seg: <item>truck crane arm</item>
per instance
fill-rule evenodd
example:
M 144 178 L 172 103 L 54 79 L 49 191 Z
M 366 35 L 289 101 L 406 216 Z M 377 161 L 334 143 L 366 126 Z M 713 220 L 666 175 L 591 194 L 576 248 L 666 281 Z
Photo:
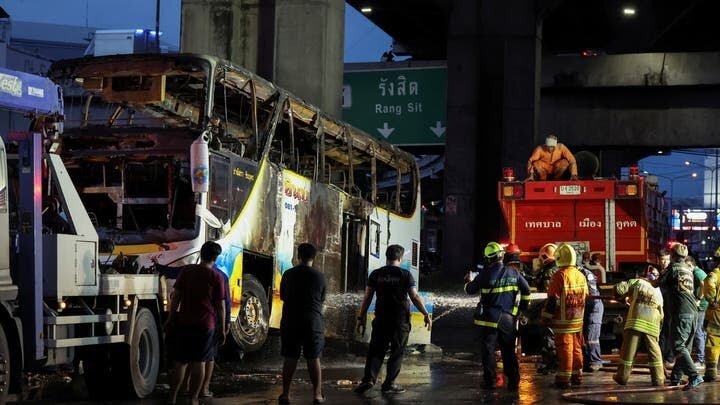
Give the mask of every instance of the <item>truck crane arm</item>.
M 56 119 L 61 118 L 64 112 L 62 93 L 62 88 L 47 78 L 31 74 L 0 68 L 0 108 L 27 114 L 36 117 L 52 117 Z

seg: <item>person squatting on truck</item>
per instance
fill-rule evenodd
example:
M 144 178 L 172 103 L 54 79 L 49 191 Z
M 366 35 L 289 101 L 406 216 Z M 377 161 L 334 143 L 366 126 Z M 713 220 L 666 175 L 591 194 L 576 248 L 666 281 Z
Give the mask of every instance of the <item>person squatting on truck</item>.
M 508 389 L 517 389 L 520 379 L 518 360 L 515 351 L 517 332 L 516 318 L 519 310 L 524 311 L 528 306 L 531 296 L 530 288 L 527 282 L 514 267 L 503 265 L 504 248 L 496 242 L 489 242 L 484 250 L 484 256 L 487 262 L 486 266 L 475 278 L 470 271 L 465 278 L 465 292 L 470 295 L 480 294 L 480 301 L 474 314 L 474 324 L 479 326 L 479 331 L 481 342 L 481 358 L 483 370 L 483 389 L 494 389 L 496 382 L 496 367 L 495 350 L 499 343 L 503 364 L 503 369 L 508 381 L 507 385 Z M 520 292 L 520 304 L 516 306 L 516 297 Z
M 650 368 L 652 385 L 657 386 L 664 385 L 665 377 L 661 352 L 658 341 L 663 314 L 663 298 L 658 289 L 653 287 L 649 280 L 640 278 L 618 283 L 614 288 L 614 292 L 618 299 L 624 302 L 629 301 L 630 306 L 624 328 L 623 339 L 617 371 L 612 378 L 620 385 L 626 385 L 632 371 L 633 362 L 639 345 L 643 340 L 648 352 L 648 364 Z
M 575 251 L 570 245 L 560 244 L 555 252 L 556 262 L 560 269 L 552 276 L 547 293 L 548 295 L 542 315 L 543 322 L 549 323 L 555 335 L 555 343 L 559 364 L 559 368 L 555 378 L 555 387 L 563 389 L 569 388 L 571 384 L 578 385 L 582 384 L 583 356 L 582 352 L 583 340 L 582 336 L 585 301 L 588 294 L 588 286 L 584 275 L 576 268 L 577 256 Z
M 703 286 L 703 297 L 707 300 L 708 304 L 705 317 L 707 323 L 706 330 L 707 335 L 706 339 L 705 362 L 705 381 L 716 381 L 718 360 L 720 356 L 720 267 L 715 267 L 708 275 L 704 281 Z
M 551 134 L 547 137 L 544 145 L 537 146 L 529 159 L 527 168 L 528 172 L 528 180 L 549 180 L 547 179 L 559 180 L 565 177 L 566 173 L 569 169 L 571 180 L 577 180 L 578 172 L 575 158 L 568 148 L 561 143 L 558 143 L 556 136 Z
M 671 249 L 671 266 L 660 276 L 659 285 L 663 286 L 668 295 L 665 299 L 670 299 L 673 310 L 672 316 L 671 339 L 675 357 L 675 363 L 670 378 L 670 385 L 680 385 L 683 374 L 688 375 L 689 381 L 684 389 L 689 390 L 702 383 L 703 379 L 699 375 L 694 365 L 691 355 L 694 334 L 696 327 L 698 306 L 694 294 L 693 269 L 684 262 L 688 252 L 687 246 L 676 242 Z
M 591 372 L 598 371 L 602 366 L 600 340 L 602 321 L 604 310 L 604 305 L 601 299 L 587 299 L 586 302 L 583 329 L 583 335 L 585 342 L 584 348 L 585 370 Z M 580 266 L 580 270 L 585 276 L 588 286 L 589 294 L 593 296 L 599 296 L 598 280 L 594 272 L 584 266 Z

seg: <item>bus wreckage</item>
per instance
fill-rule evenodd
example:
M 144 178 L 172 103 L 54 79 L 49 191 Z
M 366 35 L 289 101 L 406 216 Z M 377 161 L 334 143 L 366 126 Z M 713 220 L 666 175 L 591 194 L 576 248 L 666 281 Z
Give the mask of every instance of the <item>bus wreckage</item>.
M 320 248 L 315 264 L 327 276 L 329 292 L 336 293 L 363 289 L 368 270 L 384 265 L 383 253 L 388 244 L 401 244 L 408 252 L 402 266 L 418 277 L 420 220 L 419 179 L 415 157 L 327 115 L 318 108 L 242 68 L 214 57 L 182 54 L 176 55 L 122 55 L 62 61 L 53 65 L 49 76 L 66 87 L 66 115 L 80 119 L 67 121 L 59 143 L 61 155 L 100 238 L 101 272 L 153 273 L 153 259 L 164 265 L 180 266 L 197 261 L 201 244 L 214 239 L 224 247 L 216 265 L 229 277 L 233 339 L 246 351 L 257 350 L 264 344 L 269 328 L 279 328 L 280 314 L 279 284 L 282 272 L 291 267 L 298 243 L 311 242 Z M 327 335 L 340 334 L 328 327 Z

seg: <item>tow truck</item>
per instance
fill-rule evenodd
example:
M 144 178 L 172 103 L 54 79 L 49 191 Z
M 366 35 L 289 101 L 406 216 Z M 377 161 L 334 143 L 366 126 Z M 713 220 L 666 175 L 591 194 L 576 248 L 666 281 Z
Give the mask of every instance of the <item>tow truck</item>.
M 31 119 L 30 130 L 0 134 L 0 403 L 6 402 L 9 391 L 21 392 L 24 371 L 40 371 L 65 366 L 83 370 L 89 391 L 95 397 L 125 395 L 143 398 L 153 392 L 161 363 L 161 322 L 166 304 L 157 274 L 122 274 L 114 271 L 102 272 L 98 257 L 98 234 L 58 153 L 61 148 L 58 138 L 63 129 L 63 101 L 61 88 L 46 78 L 0 68 L 0 108 L 24 114 Z
M 625 178 L 591 178 L 576 180 L 548 181 L 519 181 L 515 179 L 514 169 L 504 169 L 503 178 L 498 184 L 498 198 L 509 233 L 510 243 L 516 243 L 522 250 L 521 260 L 530 268 L 536 270 L 541 266 L 537 258 L 539 249 L 547 243 L 569 243 L 587 250 L 590 254 L 599 253 L 604 259 L 603 267 L 607 270 L 607 282 L 599 286 L 601 295 L 611 296 L 613 283 L 642 275 L 647 266 L 657 262 L 660 249 L 666 244 L 669 230 L 669 222 L 663 196 L 658 190 L 657 183 L 648 178 L 640 176 L 638 166 L 631 166 Z M 627 311 L 625 306 L 608 298 L 605 302 L 601 340 L 614 340 L 616 344 L 621 340 L 624 318 Z M 539 323 L 531 319 L 524 329 L 526 335 L 533 335 Z M 537 293 L 533 296 L 539 300 L 546 298 L 545 294 Z

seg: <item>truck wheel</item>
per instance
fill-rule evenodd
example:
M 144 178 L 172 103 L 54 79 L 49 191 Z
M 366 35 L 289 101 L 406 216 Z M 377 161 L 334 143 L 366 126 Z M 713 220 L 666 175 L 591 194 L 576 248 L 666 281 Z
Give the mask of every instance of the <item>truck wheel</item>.
M 0 326 L 0 404 L 6 404 L 10 387 L 11 377 L 11 360 L 9 347 L 6 335 L 2 326 Z
M 129 360 L 130 394 L 135 397 L 142 398 L 146 397 L 154 391 L 160 366 L 160 342 L 158 326 L 155 317 L 149 309 L 142 308 L 137 312 L 134 330 L 130 341 L 129 352 Z
M 269 306 L 267 294 L 262 285 L 256 277 L 248 274 L 243 276 L 242 285 L 242 291 L 240 311 L 235 321 L 231 326 L 231 332 L 236 343 L 246 352 L 258 351 L 264 344 L 268 334 Z

